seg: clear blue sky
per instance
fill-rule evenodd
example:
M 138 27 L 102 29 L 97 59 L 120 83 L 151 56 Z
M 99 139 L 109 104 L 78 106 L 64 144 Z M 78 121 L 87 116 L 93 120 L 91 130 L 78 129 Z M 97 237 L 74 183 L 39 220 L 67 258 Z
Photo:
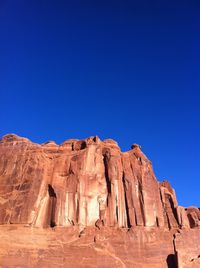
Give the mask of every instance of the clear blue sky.
M 183 206 L 193 205 L 200 206 L 199 190 L 200 186 L 200 85 L 200 2 L 191 0 L 185 1 L 133 1 L 102 1 L 93 0 L 89 1 L 13 0 L 0 0 L 0 136 L 10 133 L 15 133 L 40 143 L 49 140 L 55 140 L 58 144 L 69 138 L 82 139 L 92 135 L 98 135 L 101 139 L 110 138 L 116 139 L 123 151 L 129 150 L 132 143 L 139 143 L 146 154 L 152 161 L 158 180 L 168 179 L 176 190 L 179 202 Z

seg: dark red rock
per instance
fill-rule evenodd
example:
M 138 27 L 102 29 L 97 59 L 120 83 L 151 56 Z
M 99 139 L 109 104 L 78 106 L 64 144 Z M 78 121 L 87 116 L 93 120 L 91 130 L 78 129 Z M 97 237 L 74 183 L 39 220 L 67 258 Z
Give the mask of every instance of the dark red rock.
M 72 230 L 79 229 L 80 237 L 87 236 L 87 230 L 91 229 L 89 237 L 94 236 L 93 243 L 106 232 L 105 239 L 109 239 L 111 247 L 115 247 L 116 255 L 107 249 L 96 248 L 94 252 L 105 252 L 114 259 L 119 267 L 133 267 L 141 264 L 145 267 L 169 267 L 169 263 L 176 263 L 174 247 L 174 235 L 177 230 L 195 228 L 199 233 L 200 219 L 200 213 L 199 209 L 192 207 L 185 209 L 177 204 L 175 192 L 167 181 L 159 183 L 155 177 L 151 163 L 141 150 L 140 145 L 134 144 L 128 152 L 122 153 L 117 143 L 110 139 L 102 141 L 96 136 L 83 140 L 68 140 L 59 145 L 52 141 L 39 145 L 13 134 L 9 134 L 3 137 L 0 142 L 0 224 L 5 227 L 11 224 L 26 225 L 33 227 L 46 227 L 42 232 L 41 240 L 43 244 L 45 230 L 48 234 L 48 227 L 67 227 Z M 126 254 L 117 247 L 121 247 L 120 242 L 122 229 L 126 230 L 123 236 L 123 245 L 126 249 Z M 113 242 L 110 235 L 114 231 L 116 236 L 119 232 L 119 237 Z M 111 267 L 112 262 L 108 261 L 104 267 Z M 161 244 L 165 244 L 166 250 L 161 249 Z M 148 262 L 148 254 L 154 257 Z M 156 257 L 162 259 L 162 263 L 156 261 Z M 98 257 L 90 251 L 92 258 Z M 134 244 L 134 254 L 131 250 L 132 244 Z M 152 249 L 149 249 L 153 240 Z M 147 252 L 146 245 L 150 246 Z M 126 231 L 131 227 L 131 232 Z M 97 228 L 99 234 L 95 234 Z M 66 243 L 61 237 L 62 243 Z M 80 246 L 77 241 L 76 247 Z M 59 231 L 59 236 L 63 232 Z M 124 258 L 128 254 L 128 259 Z M 84 252 L 81 257 L 84 258 Z M 83 267 L 78 265 L 76 267 Z
M 186 209 L 186 212 L 188 217 L 189 223 L 191 228 L 200 227 L 200 212 L 198 208 L 196 207 L 190 207 Z

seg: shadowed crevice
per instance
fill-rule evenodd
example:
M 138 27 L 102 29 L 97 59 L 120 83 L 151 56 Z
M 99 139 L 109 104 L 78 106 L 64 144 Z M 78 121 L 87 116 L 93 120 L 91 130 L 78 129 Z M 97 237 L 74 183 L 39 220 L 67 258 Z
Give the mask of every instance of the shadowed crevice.
M 166 261 L 167 263 L 167 267 L 170 268 L 177 268 L 177 265 L 176 258 L 175 254 L 169 254 L 167 257 Z
M 128 205 L 127 194 L 126 192 L 127 188 L 126 190 L 125 177 L 123 173 L 123 179 L 122 177 L 124 191 L 125 199 L 125 207 L 126 211 L 127 221 L 128 228 L 130 228 L 131 227 L 130 218 Z
M 108 156 L 106 152 L 103 156 L 104 167 L 105 171 L 105 175 L 107 188 L 108 194 L 111 194 L 111 184 L 108 173 Z
M 48 226 L 49 224 L 51 228 L 52 226 L 52 228 L 56 226 L 55 217 L 56 207 L 57 197 L 55 192 L 53 188 L 49 183 L 48 185 L 49 201 L 49 212 L 48 214 L 49 218 L 48 216 L 49 221 Z

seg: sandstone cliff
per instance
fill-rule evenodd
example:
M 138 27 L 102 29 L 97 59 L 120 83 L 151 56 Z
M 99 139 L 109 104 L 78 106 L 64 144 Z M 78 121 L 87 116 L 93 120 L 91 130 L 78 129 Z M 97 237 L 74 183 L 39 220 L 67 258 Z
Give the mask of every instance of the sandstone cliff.
M 195 237 L 194 241 L 200 237 L 199 227 L 200 223 L 200 212 L 198 208 L 192 207 L 186 209 L 178 205 L 175 192 L 167 181 L 159 183 L 155 177 L 151 163 L 141 150 L 139 145 L 134 144 L 128 152 L 122 153 L 116 142 L 110 139 L 102 141 L 96 136 L 83 140 L 68 140 L 59 145 L 52 141 L 39 145 L 25 138 L 11 134 L 3 137 L 0 141 L 0 223 L 3 227 L 12 225 L 23 226 L 40 227 L 47 231 L 51 226 L 58 230 L 59 227 L 69 227 L 68 229 L 78 230 L 80 240 L 82 234 L 92 230 L 101 236 L 103 232 L 113 232 L 118 228 L 129 231 L 133 238 L 131 243 L 128 237 L 123 235 L 124 244 L 135 246 L 135 253 L 131 252 L 132 256 L 137 252 L 142 260 L 146 257 L 144 251 L 149 240 L 155 250 L 150 252 L 155 258 L 160 244 L 165 243 L 167 249 L 162 254 L 165 258 L 165 263 L 155 266 L 155 262 L 153 263 L 143 260 L 140 265 L 135 256 L 132 263 L 122 261 L 123 265 L 116 258 L 116 264 L 129 267 L 173 267 L 177 265 L 181 267 L 191 267 L 199 261 L 200 252 L 196 242 L 190 250 L 190 255 L 183 244 L 188 241 L 190 235 Z M 95 267 L 111 267 L 109 263 L 103 266 L 95 265 Z M 139 239 L 141 230 L 144 237 Z M 128 255 L 131 249 L 126 249 Z M 153 235 L 154 239 L 149 237 Z

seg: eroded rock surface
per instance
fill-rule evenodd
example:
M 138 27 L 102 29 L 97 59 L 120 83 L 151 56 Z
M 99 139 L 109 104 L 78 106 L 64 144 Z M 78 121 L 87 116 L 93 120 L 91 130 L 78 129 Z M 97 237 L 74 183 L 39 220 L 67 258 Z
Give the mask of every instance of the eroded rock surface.
M 0 224 L 5 228 L 11 224 L 23 226 L 47 228 L 52 227 L 61 228 L 59 227 L 78 228 L 81 237 L 87 228 L 94 228 L 102 232 L 105 228 L 111 232 L 117 228 L 122 228 L 126 230 L 131 230 L 132 236 L 130 246 L 133 245 L 135 251 L 129 254 L 140 256 L 143 260 L 138 267 L 156 267 L 155 260 L 151 264 L 152 257 L 148 264 L 145 252 L 146 242 L 138 238 L 141 231 L 148 240 L 154 237 L 151 254 L 157 256 L 153 250 L 158 250 L 160 243 L 165 243 L 167 250 L 164 250 L 165 261 L 157 267 L 172 267 L 177 260 L 174 236 L 179 229 L 189 232 L 193 229 L 199 234 L 200 218 L 200 212 L 198 208 L 192 207 L 186 209 L 178 205 L 175 192 L 167 181 L 158 182 L 154 174 L 151 163 L 141 150 L 140 145 L 134 144 L 128 152 L 122 153 L 117 143 L 110 139 L 102 141 L 96 136 L 83 140 L 68 140 L 59 145 L 52 141 L 40 145 L 13 134 L 7 134 L 0 141 Z M 123 260 L 120 267 L 136 264 L 140 261 L 135 257 L 130 264 Z M 123 239 L 123 243 L 129 243 L 130 231 Z M 128 245 L 124 254 L 131 252 Z M 158 240 L 163 235 L 168 238 Z M 112 267 L 105 265 L 101 267 Z

